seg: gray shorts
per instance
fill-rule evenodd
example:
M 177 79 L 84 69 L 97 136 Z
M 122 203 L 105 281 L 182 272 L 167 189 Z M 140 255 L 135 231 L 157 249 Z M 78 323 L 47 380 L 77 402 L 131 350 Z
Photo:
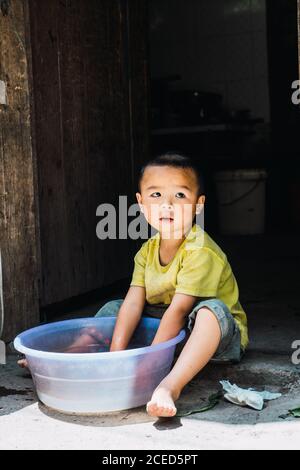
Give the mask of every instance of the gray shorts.
M 209 308 L 213 312 L 219 323 L 221 331 L 221 339 L 217 351 L 210 361 L 218 363 L 231 362 L 236 363 L 240 361 L 243 354 L 241 347 L 241 337 L 239 328 L 228 308 L 222 301 L 214 297 L 213 299 L 201 300 L 194 305 L 193 309 L 187 318 L 187 322 L 185 327 L 187 335 L 185 342 L 188 340 L 189 335 L 193 328 L 197 314 L 200 308 L 205 307 Z M 104 316 L 117 316 L 120 307 L 124 299 L 116 299 L 108 302 L 102 306 L 95 316 L 97 317 Z M 158 304 L 154 305 L 146 304 L 143 311 L 143 316 L 148 316 L 161 319 L 168 306 L 164 304 Z

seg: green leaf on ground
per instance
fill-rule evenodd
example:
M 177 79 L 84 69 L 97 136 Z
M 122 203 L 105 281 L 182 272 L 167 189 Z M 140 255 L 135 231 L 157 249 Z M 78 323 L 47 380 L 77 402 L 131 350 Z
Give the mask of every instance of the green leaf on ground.
M 289 413 L 293 415 L 296 418 L 300 418 L 300 407 L 295 409 L 289 410 Z
M 208 398 L 208 402 L 201 405 L 197 405 L 193 408 L 189 408 L 191 409 L 187 410 L 184 408 L 179 408 L 179 409 L 176 414 L 176 417 L 183 417 L 191 415 L 191 414 L 200 413 L 207 411 L 215 407 L 219 402 L 219 400 L 222 396 L 222 392 L 218 392 L 218 393 L 213 394 Z

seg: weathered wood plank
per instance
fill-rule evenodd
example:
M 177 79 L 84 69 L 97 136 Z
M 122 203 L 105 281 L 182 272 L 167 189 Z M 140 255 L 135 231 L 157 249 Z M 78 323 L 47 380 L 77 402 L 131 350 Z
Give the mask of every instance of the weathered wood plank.
M 145 154 L 147 128 L 144 109 L 139 113 L 137 109 L 145 106 L 145 89 L 135 88 L 144 86 L 143 78 L 145 57 L 140 66 L 134 62 L 141 60 L 142 52 L 130 58 L 128 35 L 128 1 L 120 0 L 52 0 L 48 2 L 30 0 L 36 124 L 37 156 L 39 173 L 42 273 L 41 306 L 46 305 L 93 290 L 130 275 L 132 267 L 132 259 L 136 244 L 130 240 L 113 240 L 101 241 L 96 238 L 96 207 L 102 203 L 111 203 L 117 206 L 119 195 L 128 195 L 133 203 L 135 187 L 134 180 L 135 167 Z M 140 18 L 136 12 L 134 30 L 137 26 Z M 134 76 L 130 76 L 129 64 L 133 65 Z M 133 95 L 135 101 L 133 117 L 131 101 Z M 142 38 L 141 30 L 134 40 Z M 144 10 L 136 3 L 141 15 Z M 131 126 L 139 127 L 136 132 Z
M 0 30 L 1 34 L 0 49 L 0 80 L 4 81 L 7 87 L 7 106 L 0 106 L 0 244 L 3 272 L 3 289 L 5 321 L 4 326 L 4 337 L 6 341 L 12 340 L 17 333 L 36 324 L 39 320 L 38 287 L 37 236 L 34 165 L 31 140 L 31 123 L 28 78 L 28 63 L 26 53 L 26 37 L 25 30 L 26 18 L 25 3 L 21 0 L 13 0 L 9 4 L 7 15 L 0 12 Z
M 71 295 L 71 282 L 68 270 L 62 278 L 59 267 L 70 266 L 70 248 L 68 242 L 67 208 L 65 198 L 65 182 L 64 167 L 65 153 L 63 137 L 63 115 L 60 86 L 62 65 L 58 25 L 61 12 L 56 1 L 46 2 L 30 2 L 31 29 L 32 35 L 33 81 L 35 107 L 36 147 L 38 165 L 40 220 L 42 272 L 41 289 L 41 304 L 54 291 L 59 291 L 62 286 L 66 298 Z

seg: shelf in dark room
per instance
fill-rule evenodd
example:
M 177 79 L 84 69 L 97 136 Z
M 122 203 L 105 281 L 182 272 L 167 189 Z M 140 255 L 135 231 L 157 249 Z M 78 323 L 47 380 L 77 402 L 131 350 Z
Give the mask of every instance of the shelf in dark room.
M 251 145 L 251 139 L 255 136 L 256 132 L 255 125 L 263 121 L 255 120 L 243 123 L 225 123 L 175 127 L 156 129 L 152 129 L 151 134 L 151 148 L 153 156 L 168 151 L 175 151 L 185 153 L 198 160 L 201 160 L 202 165 L 209 167 L 224 168 L 231 168 L 239 166 L 245 167 L 262 166 L 266 163 L 268 157 L 263 153 L 252 153 L 248 151 Z
M 208 132 L 225 132 L 229 131 L 238 132 L 253 132 L 253 128 L 257 123 L 261 123 L 264 121 L 261 119 L 255 119 L 246 122 L 234 123 L 218 123 L 210 124 L 212 123 L 204 124 L 200 124 L 189 126 L 184 125 L 176 127 L 153 128 L 151 131 L 151 135 L 160 135 L 183 134 L 188 134 Z

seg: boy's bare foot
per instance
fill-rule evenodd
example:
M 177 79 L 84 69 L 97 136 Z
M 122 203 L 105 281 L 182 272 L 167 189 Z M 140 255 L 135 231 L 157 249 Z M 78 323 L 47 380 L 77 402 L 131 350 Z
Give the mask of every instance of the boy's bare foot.
M 20 367 L 24 368 L 28 368 L 28 362 L 26 358 L 24 358 L 17 361 L 17 362 Z
M 177 410 L 175 406 L 174 401 L 178 398 L 178 394 L 174 393 L 170 388 L 164 385 L 160 385 L 154 392 L 151 399 L 147 404 L 146 408 L 147 412 L 150 416 L 159 417 L 171 417 L 176 415 Z

